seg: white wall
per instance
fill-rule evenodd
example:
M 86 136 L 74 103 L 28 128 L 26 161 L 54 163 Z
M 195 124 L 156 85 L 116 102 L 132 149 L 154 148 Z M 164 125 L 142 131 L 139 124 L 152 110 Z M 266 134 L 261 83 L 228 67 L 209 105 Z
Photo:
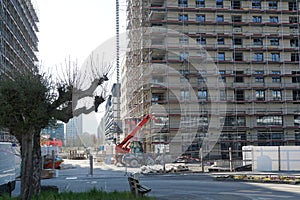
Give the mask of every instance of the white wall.
M 243 146 L 243 155 L 244 165 L 252 163 L 252 170 L 255 171 L 300 171 L 300 146 Z

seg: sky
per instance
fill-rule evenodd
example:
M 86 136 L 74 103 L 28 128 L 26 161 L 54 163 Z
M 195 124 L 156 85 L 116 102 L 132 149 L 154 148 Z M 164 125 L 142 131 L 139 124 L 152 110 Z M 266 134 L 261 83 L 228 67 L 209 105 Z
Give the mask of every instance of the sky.
M 98 46 L 106 40 L 114 36 L 115 36 L 115 0 L 35 0 L 38 8 L 39 20 L 39 55 L 40 60 L 44 65 L 49 67 L 63 63 L 65 59 L 71 56 L 71 59 L 78 59 L 79 64 L 82 64 L 83 60 Z
M 96 48 L 106 41 L 115 36 L 115 7 L 116 9 L 115 0 L 33 0 L 34 6 L 36 7 L 39 18 L 39 31 L 38 35 L 39 39 L 39 52 L 38 54 L 41 65 L 45 68 L 50 68 L 52 73 L 55 73 L 55 68 L 64 64 L 66 59 L 77 60 L 79 68 L 92 52 Z M 86 116 L 84 121 L 87 132 L 96 133 L 97 128 L 95 125 L 95 114 L 92 116 Z M 124 14 L 125 12 L 125 0 L 120 0 L 120 12 Z M 121 17 L 121 21 L 125 22 L 125 19 Z M 96 119 L 96 123 L 98 123 L 100 119 Z M 121 30 L 125 25 L 121 25 Z

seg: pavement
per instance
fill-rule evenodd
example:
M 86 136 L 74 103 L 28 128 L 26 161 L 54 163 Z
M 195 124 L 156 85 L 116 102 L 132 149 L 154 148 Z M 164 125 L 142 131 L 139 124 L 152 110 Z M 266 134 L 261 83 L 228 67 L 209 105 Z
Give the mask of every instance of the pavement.
M 86 191 L 95 187 L 104 191 L 111 192 L 115 190 L 120 191 L 129 191 L 129 188 L 126 176 L 132 173 L 141 173 L 141 168 L 131 168 L 116 166 L 111 164 L 99 163 L 94 163 L 93 175 L 90 175 L 90 165 L 89 160 L 71 160 L 65 159 L 62 165 L 62 169 L 58 170 L 57 177 L 50 179 L 46 179 L 42 180 L 42 185 L 57 185 L 60 191 L 70 191 L 77 192 Z M 152 190 L 148 196 L 155 197 L 156 200 L 182 200 L 186 199 L 191 200 L 249 200 L 254 198 L 248 198 L 247 195 L 232 193 L 215 193 L 204 191 L 199 194 L 197 189 L 193 192 L 184 188 L 182 188 L 177 191 L 172 192 L 172 189 L 168 188 L 168 185 L 163 185 L 163 181 L 169 181 L 172 179 L 163 179 L 163 177 L 170 176 L 174 177 L 181 176 L 181 173 L 158 174 L 140 175 L 143 176 L 151 176 L 147 179 L 141 179 L 144 184 L 152 188 Z M 208 181 L 213 177 L 234 174 L 271 175 L 281 175 L 300 176 L 300 172 L 271 172 L 273 173 L 265 172 L 239 172 L 235 173 L 227 172 L 219 172 L 217 173 L 204 173 Z M 182 172 L 182 175 L 190 174 L 187 180 L 194 179 L 197 181 L 202 181 L 204 185 L 206 181 L 202 178 L 198 180 L 202 173 L 198 172 L 202 170 L 200 164 L 188 164 L 190 172 Z M 18 181 L 15 191 L 13 191 L 13 196 L 18 196 L 20 191 L 20 182 Z M 277 188 L 281 191 L 280 184 L 272 186 L 271 187 Z M 153 180 L 157 181 L 153 185 L 151 184 Z M 212 184 L 222 184 L 217 182 L 212 182 Z M 228 183 L 227 186 L 231 184 L 238 184 L 236 183 Z M 295 188 L 299 189 L 299 184 Z M 185 183 L 189 184 L 190 180 Z M 191 174 L 195 172 L 195 176 Z M 161 186 L 156 185 L 161 183 Z M 290 192 L 293 192 L 293 187 Z M 252 191 L 246 191 L 247 193 Z

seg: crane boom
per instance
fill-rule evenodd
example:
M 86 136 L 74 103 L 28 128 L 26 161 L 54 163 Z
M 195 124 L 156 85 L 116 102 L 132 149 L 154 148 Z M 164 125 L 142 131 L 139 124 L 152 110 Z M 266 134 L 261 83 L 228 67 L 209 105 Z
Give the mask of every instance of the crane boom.
M 122 143 L 117 144 L 115 148 L 117 154 L 122 153 L 129 153 L 130 149 L 128 148 L 129 142 L 129 140 L 135 136 L 136 134 L 141 128 L 144 124 L 148 122 L 149 119 L 154 119 L 154 117 L 153 116 L 148 114 L 148 115 L 145 116 L 136 126 L 121 142 Z

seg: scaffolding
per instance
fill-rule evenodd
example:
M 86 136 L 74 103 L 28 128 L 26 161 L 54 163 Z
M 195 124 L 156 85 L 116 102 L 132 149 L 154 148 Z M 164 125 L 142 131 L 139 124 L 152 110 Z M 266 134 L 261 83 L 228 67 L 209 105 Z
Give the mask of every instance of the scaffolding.
M 211 159 L 228 158 L 228 147 L 232 148 L 234 157 L 241 158 L 241 150 L 244 145 L 299 145 L 300 134 L 299 130 L 300 120 L 300 73 L 299 2 L 295 0 L 263 1 L 212 1 L 178 0 L 127 0 L 127 10 L 128 48 L 126 66 L 126 86 L 128 98 L 128 116 L 138 118 L 152 111 L 155 106 L 162 108 L 160 113 L 156 111 L 157 115 L 169 118 L 162 131 L 151 123 L 143 129 L 144 141 L 147 146 L 146 150 L 151 152 L 155 151 L 155 144 L 168 144 L 176 132 L 180 131 L 182 136 L 176 147 L 194 150 L 194 155 L 198 156 L 199 148 L 204 145 L 203 137 L 220 133 L 217 143 L 208 155 Z M 187 108 L 196 100 L 191 98 L 191 94 L 197 94 L 197 111 Z M 223 125 L 222 128 L 209 127 L 212 122 Z M 191 139 L 189 135 L 193 136 L 190 147 L 182 147 L 183 144 L 188 144 Z M 201 70 L 197 70 L 195 63 L 201 63 Z M 214 65 L 208 62 L 212 60 Z

